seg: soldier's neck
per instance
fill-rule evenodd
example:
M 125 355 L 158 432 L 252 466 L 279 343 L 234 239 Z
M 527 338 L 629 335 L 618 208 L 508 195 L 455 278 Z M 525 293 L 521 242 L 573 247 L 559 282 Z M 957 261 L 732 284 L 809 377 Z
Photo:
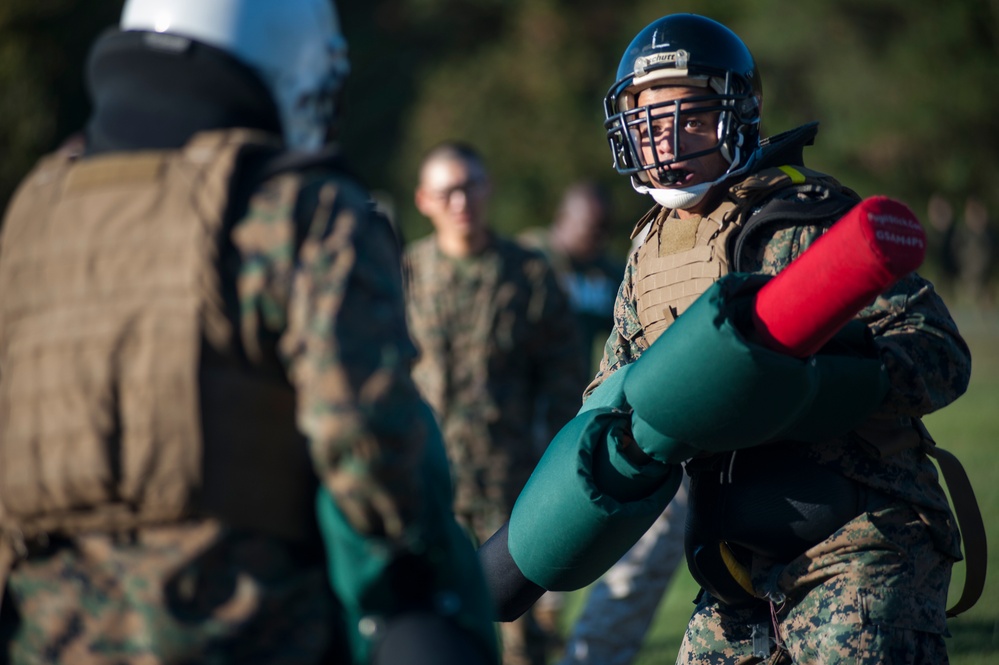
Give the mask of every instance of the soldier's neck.
M 479 254 L 485 250 L 489 244 L 490 234 L 486 231 L 469 235 L 437 234 L 437 246 L 444 255 L 454 258 L 465 258 Z

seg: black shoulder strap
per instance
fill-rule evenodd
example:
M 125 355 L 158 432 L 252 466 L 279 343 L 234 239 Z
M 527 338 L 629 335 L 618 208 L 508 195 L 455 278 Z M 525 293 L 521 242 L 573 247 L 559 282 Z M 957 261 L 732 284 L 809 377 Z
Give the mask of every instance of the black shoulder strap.
M 953 618 L 971 608 L 978 600 L 983 592 L 988 562 L 986 534 L 980 509 L 973 489 L 966 472 L 957 457 L 938 446 L 921 419 L 916 418 L 904 424 L 894 421 L 869 420 L 855 430 L 857 435 L 876 449 L 882 458 L 890 456 L 907 449 L 918 448 L 936 460 L 940 468 L 954 511 L 963 546 L 966 573 L 963 589 L 957 602 L 947 610 L 947 617 Z
M 804 165 L 803 152 L 805 147 L 813 145 L 818 131 L 819 122 L 812 122 L 793 129 L 762 139 L 760 143 L 760 155 L 756 168 L 761 170 L 767 168 L 778 167 L 785 164 Z
M 970 481 L 964 468 L 955 455 L 938 447 L 920 419 L 913 422 L 920 436 L 924 451 L 936 460 L 941 470 L 950 495 L 964 547 L 965 563 L 965 580 L 961 595 L 955 604 L 947 610 L 947 617 L 953 618 L 974 606 L 982 594 L 986 577 L 988 556 L 986 534 L 980 509 Z
M 754 213 L 750 213 L 750 217 L 736 237 L 732 251 L 733 269 L 738 272 L 745 271 L 742 264 L 743 248 L 748 239 L 761 229 L 775 223 L 832 224 L 858 203 L 858 199 L 849 193 L 814 182 L 792 183 L 780 189 Z

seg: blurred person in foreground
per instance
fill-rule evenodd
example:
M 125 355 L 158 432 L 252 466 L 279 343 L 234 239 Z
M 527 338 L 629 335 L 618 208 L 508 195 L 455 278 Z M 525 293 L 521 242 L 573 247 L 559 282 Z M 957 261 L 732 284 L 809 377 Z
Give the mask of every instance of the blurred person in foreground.
M 612 421 L 625 430 L 613 437 L 593 437 L 594 476 L 586 491 L 613 490 L 600 499 L 613 509 L 594 518 L 590 505 L 568 505 L 548 522 L 530 501 L 541 496 L 549 507 L 558 494 L 544 485 L 568 484 L 562 474 L 544 475 L 551 460 L 543 459 L 514 510 L 512 522 L 479 550 L 493 589 L 513 588 L 510 616 L 523 605 L 522 590 L 564 587 L 563 552 L 569 550 L 576 567 L 585 568 L 587 551 L 573 549 L 574 543 L 603 543 L 615 532 L 606 525 L 653 496 L 678 486 L 677 467 L 682 463 L 690 483 L 685 549 L 688 568 L 701 587 L 677 660 L 681 664 L 794 663 L 803 664 L 946 662 L 947 596 L 953 563 L 962 557 L 959 531 L 930 455 L 934 447 L 918 419 L 954 401 L 967 389 L 971 354 L 944 304 L 927 281 L 914 272 L 901 277 L 805 361 L 794 359 L 795 373 L 817 368 L 805 402 L 792 392 L 789 358 L 754 352 L 753 333 L 715 325 L 721 304 L 748 296 L 791 263 L 861 200 L 836 179 L 803 166 L 803 149 L 816 138 L 816 123 L 760 139 L 763 89 L 753 56 L 739 37 L 718 22 L 688 13 L 658 18 L 638 33 L 626 50 L 605 103 L 607 132 L 616 170 L 656 202 L 634 230 L 648 235 L 629 261 L 615 307 L 615 327 L 584 406 L 600 400 L 607 410 L 591 417 L 614 419 L 615 408 L 631 415 Z M 716 438 L 677 440 L 654 430 L 650 418 L 664 428 L 663 414 L 682 431 Z M 754 386 L 762 381 L 770 394 L 721 395 L 723 386 Z M 512 561 L 530 584 L 510 585 Z M 754 372 L 759 366 L 780 375 L 769 382 Z M 557 530 L 563 522 L 581 525 L 574 534 Z
M 5 216 L 0 257 L 0 574 L 5 583 L 0 622 L 0 660 L 13 663 L 494 663 L 497 649 L 487 597 L 471 544 L 453 518 L 447 462 L 434 420 L 409 376 L 415 350 L 406 332 L 399 249 L 392 230 L 330 145 L 338 95 L 350 67 L 334 4 L 325 0 L 250 1 L 128 0 L 119 27 L 96 40 L 87 67 L 94 112 L 79 143 L 42 160 L 21 186 Z
M 531 432 L 540 407 L 544 409 L 545 442 L 575 413 L 587 378 L 570 305 L 548 261 L 540 254 L 494 232 L 490 227 L 488 205 L 492 188 L 483 158 L 476 149 L 465 143 L 449 141 L 430 148 L 421 163 L 415 195 L 415 207 L 433 223 L 433 233 L 407 247 L 405 258 L 408 286 L 408 321 L 420 354 L 412 375 L 438 417 L 453 470 L 456 489 L 455 514 L 479 540 L 490 536 L 509 516 L 510 508 L 541 455 Z M 547 639 L 530 616 L 502 627 L 503 659 L 509 665 L 544 664 Z

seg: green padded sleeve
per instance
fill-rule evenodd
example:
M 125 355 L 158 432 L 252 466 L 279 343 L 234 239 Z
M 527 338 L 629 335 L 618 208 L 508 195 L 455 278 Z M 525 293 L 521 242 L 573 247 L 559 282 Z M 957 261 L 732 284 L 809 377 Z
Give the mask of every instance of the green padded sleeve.
M 730 274 L 715 283 L 679 317 L 633 365 L 622 386 L 626 400 L 634 411 L 634 431 L 639 444 L 650 457 L 665 462 L 676 462 L 677 442 L 682 442 L 702 451 L 715 452 L 753 446 L 773 439 L 789 426 L 811 402 L 818 390 L 819 373 L 814 363 L 780 354 L 748 341 L 740 330 L 741 321 L 748 321 L 748 309 L 755 294 L 765 281 L 757 276 Z M 647 432 L 656 432 L 671 443 L 662 450 Z
M 594 475 L 595 451 L 618 446 L 618 437 L 628 433 L 628 419 L 613 407 L 594 405 L 584 409 L 560 431 L 551 443 L 515 504 L 509 523 L 508 547 L 514 562 L 528 580 L 548 590 L 575 590 L 592 583 L 628 550 L 652 524 L 675 494 L 682 478 L 682 466 L 653 464 L 633 468 L 631 474 L 652 474 L 654 492 L 634 501 L 619 501 L 600 488 Z

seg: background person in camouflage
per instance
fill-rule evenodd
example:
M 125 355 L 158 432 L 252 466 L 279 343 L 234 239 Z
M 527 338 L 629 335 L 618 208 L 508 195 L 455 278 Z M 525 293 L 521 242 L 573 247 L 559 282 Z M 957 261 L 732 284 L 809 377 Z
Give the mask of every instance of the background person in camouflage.
M 120 27 L 96 41 L 87 72 L 95 110 L 86 129 L 83 155 L 69 148 L 43 161 L 22 185 L 4 220 L 0 266 L 0 575 L 6 582 L 0 619 L 0 661 L 15 663 L 352 663 L 338 597 L 333 595 L 316 516 L 316 495 L 331 497 L 361 541 L 374 543 L 400 574 L 429 556 L 452 568 L 455 584 L 480 589 L 480 575 L 460 565 L 475 558 L 469 541 L 459 553 L 440 547 L 434 527 L 454 520 L 448 510 L 434 514 L 420 460 L 433 450 L 432 423 L 408 372 L 416 352 L 406 331 L 399 251 L 392 230 L 331 152 L 323 152 L 348 63 L 334 8 L 327 0 L 241 1 L 129 0 Z M 463 662 L 494 662 L 490 615 L 482 613 L 483 642 L 456 630 L 431 647 L 438 657 L 459 646 Z M 407 587 L 413 615 L 424 609 L 413 590 L 437 591 L 436 580 L 399 578 L 385 585 Z M 422 621 L 424 635 L 437 634 L 443 621 Z M 415 656 L 428 646 L 418 639 L 408 645 Z
M 412 244 L 406 251 L 409 323 L 420 353 L 413 377 L 440 420 L 456 484 L 455 514 L 483 541 L 508 519 L 512 505 L 541 455 L 532 431 L 539 409 L 543 409 L 545 442 L 576 413 L 585 381 L 585 368 L 571 309 L 546 258 L 492 232 L 486 219 L 490 185 L 482 158 L 470 145 L 448 141 L 431 149 L 422 162 L 414 200 L 419 211 L 431 220 L 435 233 Z M 526 619 L 503 625 L 504 663 L 543 663 L 543 642 Z
M 691 571 L 703 586 L 676 662 L 703 665 L 791 661 L 801 664 L 947 662 L 945 610 L 951 567 L 961 556 L 955 523 L 932 463 L 918 446 L 891 453 L 883 446 L 887 433 L 911 432 L 911 421 L 956 399 L 968 386 L 971 356 L 946 308 L 927 281 L 912 272 L 859 313 L 856 344 L 843 333 L 835 343 L 879 356 L 892 386 L 872 420 L 851 433 L 817 443 L 777 442 L 732 453 L 699 456 L 685 464 L 691 485 L 686 550 Z M 604 106 L 616 169 L 657 203 L 635 228 L 649 235 L 628 263 L 615 306 L 615 328 L 590 391 L 619 368 L 635 361 L 696 297 L 728 270 L 776 274 L 797 257 L 859 198 L 835 180 L 802 166 L 802 149 L 815 138 L 815 124 L 760 141 L 759 135 L 762 88 L 753 58 L 741 40 L 724 26 L 704 17 L 681 13 L 659 19 L 642 30 L 627 48 Z M 782 543 L 766 542 L 756 549 L 733 547 L 736 563 L 703 570 L 691 563 L 691 553 L 719 543 L 701 539 L 704 530 L 718 530 L 721 541 L 733 527 L 726 511 L 766 495 L 787 503 L 796 497 L 781 492 L 797 481 L 845 488 L 844 502 L 823 506 L 836 515 L 821 523 L 822 515 L 806 518 L 802 526 L 825 534 L 806 548 L 777 558 L 759 552 Z M 733 570 L 744 572 L 749 590 L 731 594 Z M 756 531 L 771 530 L 774 513 L 760 509 Z

